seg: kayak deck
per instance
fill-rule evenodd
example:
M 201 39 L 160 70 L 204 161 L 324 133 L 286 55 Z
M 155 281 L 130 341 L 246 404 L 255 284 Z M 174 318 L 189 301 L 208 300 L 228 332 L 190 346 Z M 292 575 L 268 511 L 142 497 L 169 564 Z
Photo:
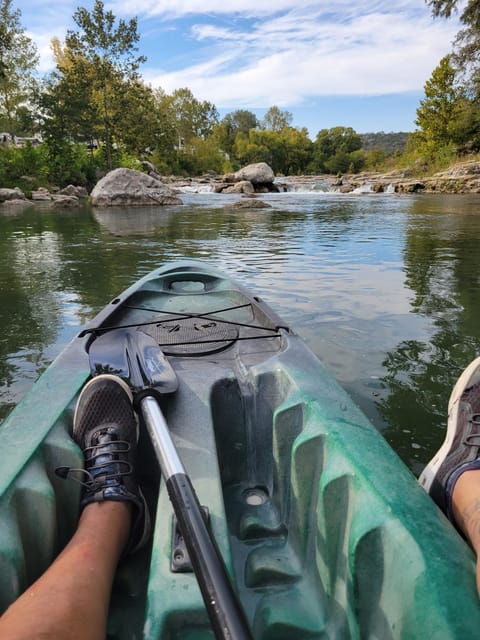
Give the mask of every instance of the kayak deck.
M 82 456 L 70 437 L 74 401 L 89 374 L 87 349 L 96 334 L 131 324 L 155 337 L 178 375 L 179 389 L 161 404 L 180 456 L 202 504 L 208 507 L 211 527 L 247 615 L 255 638 L 264 640 L 290 638 L 474 638 L 480 624 L 480 610 L 475 588 L 473 555 L 396 455 L 303 343 L 264 303 L 218 272 L 200 263 L 176 263 L 155 271 L 109 304 L 48 370 L 0 429 L 0 446 L 7 464 L 0 472 L 0 611 L 44 570 L 73 533 L 78 515 L 78 484 L 59 480 L 54 474 L 55 466 L 82 464 Z M 174 538 L 172 508 L 144 429 L 139 444 L 139 473 L 154 519 L 153 535 L 149 546 L 121 562 L 113 589 L 108 638 L 213 638 L 193 572 L 171 572 L 172 557 L 181 564 L 185 552 Z

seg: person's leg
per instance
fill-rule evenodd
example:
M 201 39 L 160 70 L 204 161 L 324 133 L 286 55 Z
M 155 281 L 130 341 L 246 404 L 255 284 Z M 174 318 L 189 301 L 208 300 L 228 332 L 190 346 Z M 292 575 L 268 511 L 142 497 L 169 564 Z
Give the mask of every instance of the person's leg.
M 104 502 L 87 506 L 82 513 L 77 530 L 72 539 L 48 570 L 25 592 L 11 606 L 0 619 L 0 639 L 7 640 L 47 639 L 52 640 L 105 640 L 107 616 L 112 582 L 117 564 L 128 538 L 130 530 L 130 506 L 124 502 Z
M 471 545 L 477 556 L 477 586 L 480 594 L 480 358 L 476 358 L 464 371 L 455 385 L 448 405 L 448 426 L 445 441 L 439 450 L 425 468 L 419 479 L 420 483 L 452 522 L 463 534 Z
M 134 460 L 138 436 L 138 427 L 133 409 L 131 392 L 125 383 L 113 376 L 97 376 L 85 386 L 79 398 L 74 416 L 73 437 L 85 454 L 85 470 L 74 470 L 64 467 L 55 470 L 62 478 L 79 475 L 84 488 L 81 504 L 82 512 L 77 530 L 70 542 L 52 565 L 7 611 L 0 620 L 0 638 L 34 640 L 41 638 L 70 639 L 79 638 L 83 640 L 105 637 L 107 615 L 113 578 L 118 561 L 122 553 L 131 553 L 143 546 L 149 536 L 150 526 L 148 510 L 134 473 Z
M 480 595 L 480 470 L 474 470 L 472 471 L 465 471 L 458 479 L 455 484 L 452 495 L 452 512 L 454 521 L 462 531 L 469 541 L 477 556 L 477 589 Z

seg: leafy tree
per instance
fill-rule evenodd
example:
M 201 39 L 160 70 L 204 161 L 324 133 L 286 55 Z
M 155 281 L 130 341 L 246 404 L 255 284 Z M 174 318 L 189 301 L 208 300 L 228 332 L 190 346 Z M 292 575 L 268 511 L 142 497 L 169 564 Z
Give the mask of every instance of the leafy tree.
M 289 112 L 280 110 L 278 106 L 272 106 L 267 112 L 264 117 L 262 121 L 261 125 L 263 129 L 270 129 L 276 132 L 280 132 L 284 127 L 290 126 L 293 119 L 293 115 Z
M 458 114 L 460 91 L 455 81 L 456 77 L 456 72 L 451 63 L 451 56 L 446 55 L 434 70 L 430 79 L 424 85 L 425 97 L 420 103 L 417 113 L 416 125 L 420 128 L 422 145 L 427 153 L 432 152 L 440 146 L 448 144 L 452 141 L 451 127 Z
M 311 159 L 312 145 L 306 128 L 298 129 L 286 126 L 279 131 L 271 129 L 264 130 L 252 129 L 246 134 L 240 132 L 237 136 L 234 147 L 235 155 L 242 164 L 264 161 L 268 163 L 277 174 L 290 175 L 304 173 Z
M 235 156 L 241 164 L 247 164 L 264 161 L 267 161 L 267 157 L 269 153 L 268 147 L 265 145 L 265 141 L 258 131 L 252 129 L 247 133 L 239 132 L 236 137 L 233 149 Z
M 339 126 L 329 129 L 323 129 L 317 134 L 315 142 L 313 144 L 313 156 L 310 169 L 316 172 L 333 173 L 352 171 L 359 171 L 362 167 L 361 159 L 364 155 L 356 153 L 362 148 L 362 142 L 360 136 L 350 127 Z
M 465 27 L 457 35 L 454 48 L 454 58 L 458 71 L 462 73 L 465 82 L 474 97 L 478 99 L 480 91 L 480 0 L 468 0 L 460 2 L 456 0 L 428 0 L 428 4 L 432 7 L 433 15 L 449 18 L 453 12 L 460 11 L 460 20 Z
M 476 100 L 461 96 L 458 101 L 454 120 L 450 123 L 449 130 L 452 140 L 455 144 L 459 152 L 464 153 L 476 152 L 480 151 L 480 106 Z
M 125 88 L 125 83 L 137 82 L 139 65 L 145 61 L 145 57 L 136 55 L 139 36 L 137 29 L 137 22 L 135 18 L 127 22 L 120 20 L 116 24 L 116 19 L 112 11 L 105 11 L 103 1 L 96 0 L 91 12 L 84 8 L 78 8 L 73 16 L 79 31 L 68 30 L 65 41 L 68 54 L 68 61 L 71 65 L 70 72 L 83 81 L 91 78 L 91 86 L 89 96 L 90 102 L 97 115 L 99 123 L 99 135 L 104 145 L 107 168 L 111 169 L 113 165 L 112 154 L 119 120 L 118 97 Z M 65 65 L 62 70 L 64 75 L 69 71 Z
M 30 38 L 25 35 L 24 30 L 20 22 L 21 14 L 20 10 L 14 10 L 12 6 L 12 0 L 0 0 L 0 127 L 13 135 L 18 131 L 20 117 L 22 124 L 22 133 L 26 133 L 24 128 L 25 122 L 25 110 L 29 110 L 29 97 L 35 86 L 34 71 L 38 61 L 36 49 Z
M 226 114 L 220 123 L 214 127 L 214 134 L 220 148 L 232 159 L 234 155 L 233 150 L 237 134 L 242 133 L 248 135 L 250 129 L 256 129 L 259 123 L 255 114 L 247 110 L 237 110 L 233 112 Z
M 207 101 L 200 101 L 196 99 L 188 88 L 183 88 L 175 90 L 171 96 L 166 97 L 167 106 L 172 116 L 174 126 L 176 134 L 178 149 L 188 148 L 194 139 L 200 137 L 204 138 L 212 133 L 215 125 L 218 123 L 219 118 L 216 106 Z
M 283 141 L 284 154 L 282 165 L 277 171 L 286 175 L 292 175 L 305 173 L 312 157 L 313 144 L 309 138 L 307 128 L 302 128 L 285 127 L 281 130 L 280 135 Z

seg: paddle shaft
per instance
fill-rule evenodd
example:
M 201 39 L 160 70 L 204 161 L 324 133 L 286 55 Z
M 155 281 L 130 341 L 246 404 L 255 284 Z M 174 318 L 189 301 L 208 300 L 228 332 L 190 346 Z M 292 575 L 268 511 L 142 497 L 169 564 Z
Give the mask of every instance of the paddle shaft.
M 252 638 L 244 613 L 234 592 L 221 556 L 215 541 L 208 528 L 199 502 L 190 480 L 185 471 L 171 438 L 168 426 L 156 399 L 152 396 L 147 395 L 140 400 L 140 408 L 164 477 L 169 495 L 180 527 L 215 635 L 218 640 L 247 640 Z

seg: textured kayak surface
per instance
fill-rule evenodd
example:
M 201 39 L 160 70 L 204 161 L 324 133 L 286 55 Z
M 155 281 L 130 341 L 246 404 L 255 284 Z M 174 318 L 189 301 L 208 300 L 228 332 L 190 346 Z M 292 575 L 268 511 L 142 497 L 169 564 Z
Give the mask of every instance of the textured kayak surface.
M 148 275 L 106 306 L 45 372 L 0 428 L 0 611 L 4 610 L 51 562 L 75 531 L 79 506 L 79 485 L 54 476 L 56 466 L 82 466 L 82 455 L 70 437 L 75 400 L 89 375 L 88 347 L 97 336 L 127 326 L 149 334 L 160 345 L 178 376 L 179 390 L 163 399 L 162 407 L 179 454 L 201 501 L 208 508 L 210 524 L 256 639 L 359 638 L 474 638 L 480 627 L 480 607 L 476 591 L 473 554 L 380 435 L 302 341 L 267 305 L 227 276 L 200 262 L 170 263 Z M 197 584 L 173 522 L 173 512 L 149 439 L 142 428 L 138 469 L 155 525 L 149 546 L 120 562 L 110 608 L 108 638 L 197 639 L 213 637 Z

